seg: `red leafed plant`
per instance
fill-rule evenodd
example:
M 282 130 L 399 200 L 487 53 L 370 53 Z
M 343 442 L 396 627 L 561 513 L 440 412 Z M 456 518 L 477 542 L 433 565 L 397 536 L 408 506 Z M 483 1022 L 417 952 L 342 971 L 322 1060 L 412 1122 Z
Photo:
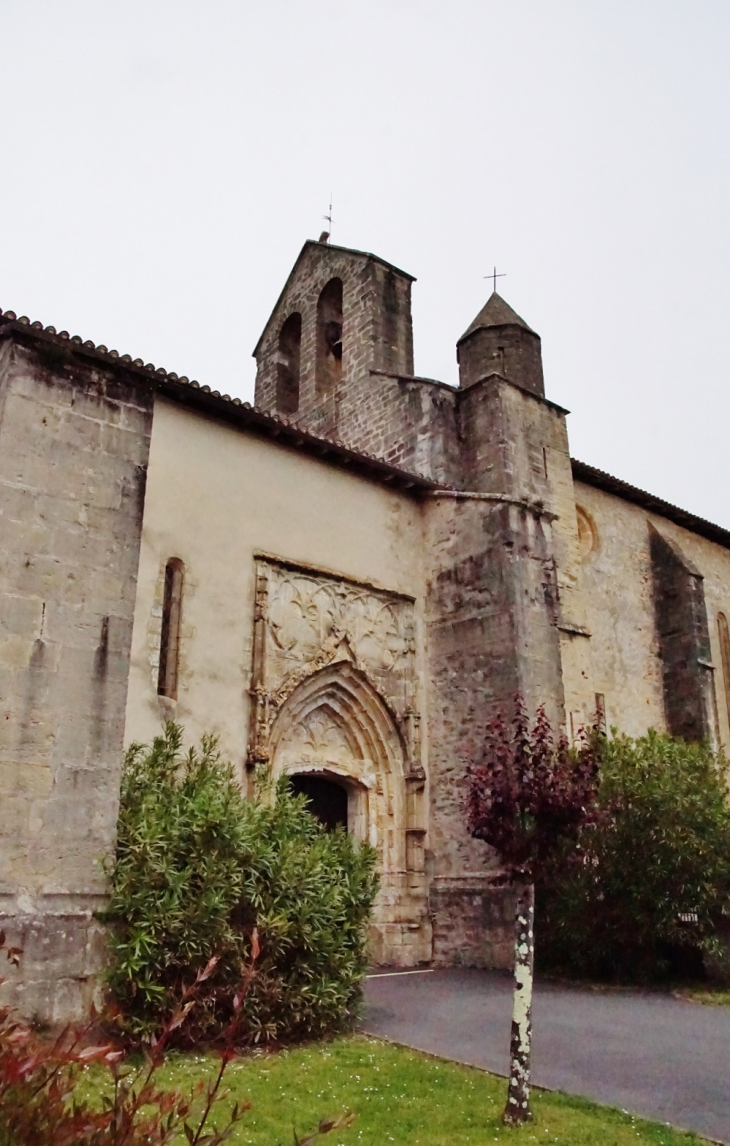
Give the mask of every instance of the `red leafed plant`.
M 236 1046 L 241 1034 L 241 1004 L 251 982 L 259 952 L 258 937 L 254 929 L 251 960 L 232 1004 L 232 1016 L 219 1041 L 220 1066 L 213 1080 L 196 1085 L 188 1095 L 160 1089 L 155 1080 L 173 1033 L 180 1028 L 198 1001 L 201 985 L 213 974 L 218 958 L 211 958 L 189 987 L 185 988 L 172 1015 L 145 1048 L 143 1065 L 134 1068 L 124 1064 L 125 1052 L 110 1044 L 90 1045 L 92 1025 L 76 1030 L 67 1027 L 53 1042 L 42 1040 L 15 1017 L 9 1007 L 0 1007 L 0 1146 L 165 1146 L 182 1135 L 191 1146 L 221 1146 L 250 1105 L 234 1103 L 222 1130 L 208 1129 L 211 1110 L 226 1097 L 221 1088 L 225 1069 L 237 1053 Z M 81 1067 L 96 1062 L 109 1071 L 114 1085 L 100 1105 L 92 1106 L 76 1092 Z M 332 1120 L 323 1119 L 317 1131 L 298 1141 L 299 1146 L 308 1146 L 324 1134 L 350 1124 L 351 1114 Z M 4 932 L 0 931 L 0 950 L 17 967 L 22 951 L 6 945 Z
M 531 1041 L 531 1007 L 534 966 L 534 882 L 536 874 L 561 840 L 576 838 L 581 827 L 593 820 L 598 784 L 601 736 L 596 728 L 580 736 L 577 744 L 572 750 L 564 734 L 555 736 L 543 707 L 539 708 L 532 728 L 522 698 L 517 698 L 511 727 L 499 713 L 488 725 L 483 759 L 470 770 L 467 803 L 469 829 L 473 836 L 486 842 L 497 851 L 516 893 L 515 939 L 515 984 L 508 1095 L 503 1121 L 514 1124 L 531 1120 L 529 1093 Z
M 577 836 L 579 829 L 592 817 L 598 782 L 599 755 L 596 730 L 589 730 L 580 736 L 576 747 L 572 750 L 564 734 L 555 735 L 543 707 L 539 708 L 532 729 L 522 699 L 517 697 L 515 715 L 511 725 L 507 725 L 501 712 L 488 724 L 482 761 L 471 769 L 468 796 L 469 827 L 472 836 L 483 840 L 495 848 L 511 879 L 533 880 L 536 869 L 551 855 L 561 838 Z

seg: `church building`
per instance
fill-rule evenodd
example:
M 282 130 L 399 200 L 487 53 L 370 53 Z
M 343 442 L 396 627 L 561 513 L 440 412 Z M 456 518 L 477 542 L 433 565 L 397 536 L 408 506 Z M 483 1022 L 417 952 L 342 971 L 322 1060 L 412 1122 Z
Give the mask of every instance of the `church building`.
M 122 753 L 130 742 L 151 740 L 168 717 L 183 725 L 187 743 L 215 731 L 244 788 L 253 793 L 258 778 L 287 776 L 327 827 L 338 825 L 377 848 L 381 881 L 371 931 L 372 961 L 401 968 L 431 965 L 509 966 L 512 956 L 512 909 L 494 857 L 467 833 L 464 806 L 467 768 L 480 754 L 487 720 L 519 693 L 571 736 L 595 717 L 633 736 L 654 728 L 719 747 L 730 744 L 730 532 L 570 457 L 565 410 L 545 396 L 540 336 L 495 292 L 457 342 L 459 388 L 414 375 L 410 275 L 372 254 L 308 240 L 296 261 L 255 349 L 255 405 L 6 310 L 0 314 L 0 924 L 24 952 L 21 968 L 6 988 L 27 1014 L 48 1021 L 83 1016 L 98 989 L 105 935 L 95 913 L 105 902 L 104 860 L 113 854 Z

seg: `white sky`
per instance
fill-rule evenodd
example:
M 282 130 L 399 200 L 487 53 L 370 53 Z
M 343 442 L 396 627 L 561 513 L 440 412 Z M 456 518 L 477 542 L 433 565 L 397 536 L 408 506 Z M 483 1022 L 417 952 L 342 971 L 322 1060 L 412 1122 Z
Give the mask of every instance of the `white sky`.
M 573 455 L 729 527 L 730 303 L 730 2 L 719 0 L 241 0 L 0 0 L 1 213 L 0 305 L 250 400 L 254 373 L 251 351 L 304 239 L 318 237 L 331 190 L 334 196 L 333 242 L 375 252 L 416 275 L 414 314 L 417 373 L 456 383 L 455 342 L 485 301 L 492 264 L 508 273 L 499 290 L 542 337 L 548 396 L 573 410 L 569 423 Z

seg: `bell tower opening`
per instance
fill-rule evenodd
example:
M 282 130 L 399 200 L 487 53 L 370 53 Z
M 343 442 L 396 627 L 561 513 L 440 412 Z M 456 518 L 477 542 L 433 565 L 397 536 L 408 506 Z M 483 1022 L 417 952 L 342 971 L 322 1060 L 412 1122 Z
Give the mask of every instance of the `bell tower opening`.
M 282 327 L 279 338 L 276 393 L 276 405 L 280 413 L 287 415 L 297 413 L 299 407 L 300 387 L 300 368 L 302 321 L 300 313 L 296 312 L 289 315 Z
M 317 394 L 329 393 L 338 386 L 342 377 L 343 284 L 341 278 L 333 278 L 326 285 L 320 294 L 317 306 L 317 329 L 315 382 Z
M 305 796 L 307 801 L 307 810 L 329 831 L 334 831 L 338 826 L 348 830 L 348 793 L 345 787 L 325 777 L 304 773 L 289 776 L 289 783 L 293 792 Z

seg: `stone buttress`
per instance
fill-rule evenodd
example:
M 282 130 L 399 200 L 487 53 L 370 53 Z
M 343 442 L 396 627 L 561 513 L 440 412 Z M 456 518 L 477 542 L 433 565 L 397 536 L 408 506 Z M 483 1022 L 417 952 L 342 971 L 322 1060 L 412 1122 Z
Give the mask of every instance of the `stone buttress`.
M 0 927 L 23 952 L 19 972 L 7 971 L 6 995 L 28 1016 L 47 1023 L 84 1019 L 97 990 L 105 953 L 103 928 L 93 914 L 107 899 L 103 860 L 113 854 L 121 769 L 130 648 L 154 393 L 149 383 L 104 365 L 95 354 L 78 355 L 76 346 L 8 322 L 0 342 L 0 692 L 3 708 L 0 747 Z

